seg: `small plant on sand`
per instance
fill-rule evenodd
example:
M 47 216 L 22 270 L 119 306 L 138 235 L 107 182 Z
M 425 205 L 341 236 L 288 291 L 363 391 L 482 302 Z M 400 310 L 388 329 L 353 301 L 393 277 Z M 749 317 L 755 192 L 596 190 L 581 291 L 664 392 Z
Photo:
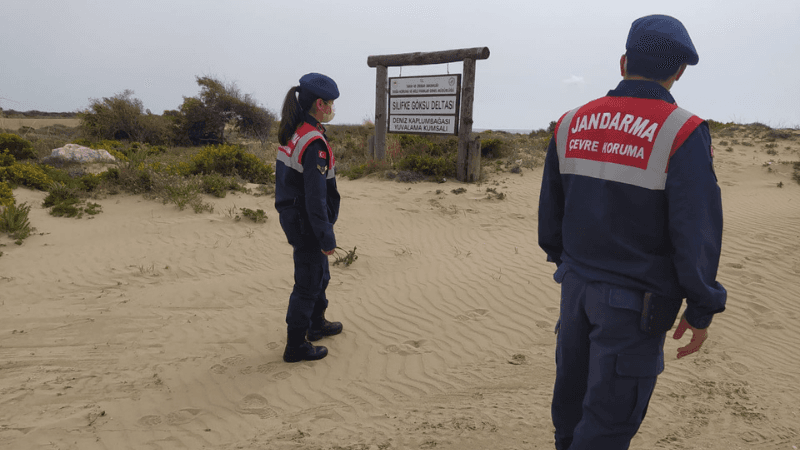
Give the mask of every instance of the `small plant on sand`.
M 167 177 L 163 187 L 165 193 L 163 201 L 165 203 L 171 202 L 175 204 L 181 211 L 194 200 L 199 196 L 200 187 L 195 179 L 188 179 L 180 177 Z
M 340 250 L 345 253 L 344 256 L 340 255 L 337 252 L 335 261 L 331 264 L 336 265 L 343 264 L 344 266 L 348 266 L 352 264 L 358 257 L 356 254 L 357 247 L 354 247 L 352 251 L 346 251 L 340 247 L 336 247 L 337 250 Z
M 506 194 L 499 192 L 494 188 L 488 188 L 486 189 L 487 195 L 487 199 L 492 199 L 503 200 L 506 198 Z
M 43 202 L 43 207 L 50 208 L 50 214 L 57 217 L 83 218 L 83 214 L 95 215 L 100 213 L 102 209 L 100 205 L 96 203 L 89 203 L 83 206 L 83 201 L 80 196 L 81 192 L 78 188 L 59 182 L 53 182 L 48 188 L 48 193 Z
M 249 219 L 256 223 L 261 223 L 266 222 L 267 218 L 265 211 L 261 209 L 253 210 L 249 208 L 241 208 L 241 212 L 244 217 Z
M 217 173 L 216 173 L 201 176 L 201 185 L 203 192 L 213 195 L 219 198 L 224 198 L 229 190 L 245 192 L 245 188 L 232 177 L 225 177 Z
M 28 217 L 31 207 L 25 203 L 3 207 L 0 213 L 0 232 L 4 232 L 9 234 L 15 240 L 18 245 L 21 245 L 23 239 L 27 238 L 34 230 L 30 225 Z

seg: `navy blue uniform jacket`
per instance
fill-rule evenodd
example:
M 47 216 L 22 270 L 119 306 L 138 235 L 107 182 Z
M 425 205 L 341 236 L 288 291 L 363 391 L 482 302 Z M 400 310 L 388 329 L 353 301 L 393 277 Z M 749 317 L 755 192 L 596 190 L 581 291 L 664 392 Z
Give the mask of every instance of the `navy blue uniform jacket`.
M 713 167 L 710 135 L 707 123 L 703 122 L 675 152 L 669 161 L 665 190 L 653 190 L 618 182 L 560 172 L 555 137 L 551 139 L 547 152 L 540 196 L 538 220 L 540 246 L 546 253 L 549 261 L 565 265 L 587 280 L 605 282 L 673 298 L 687 298 L 686 319 L 695 328 L 706 328 L 715 314 L 724 310 L 727 292 L 716 280 L 720 254 L 723 227 L 721 197 Z M 656 82 L 624 80 L 607 96 L 657 99 L 675 103 L 669 91 Z
M 339 214 L 340 198 L 337 187 L 334 170 L 330 163 L 335 160 L 322 140 L 318 139 L 310 142 L 302 157 L 303 173 L 288 167 L 281 161 L 276 161 L 276 179 L 275 206 L 280 215 L 291 213 L 290 209 L 295 209 L 298 214 L 296 226 L 298 235 L 304 242 L 298 244 L 287 234 L 292 245 L 307 248 L 316 239 L 320 250 L 328 251 L 337 247 L 333 228 Z M 324 128 L 312 117 L 307 115 L 305 121 L 324 133 Z

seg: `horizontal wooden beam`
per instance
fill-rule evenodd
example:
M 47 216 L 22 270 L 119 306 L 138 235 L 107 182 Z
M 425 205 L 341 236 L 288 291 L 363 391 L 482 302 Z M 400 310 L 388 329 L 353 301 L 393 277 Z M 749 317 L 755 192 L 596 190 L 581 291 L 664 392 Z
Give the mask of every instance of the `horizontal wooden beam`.
M 475 60 L 479 60 L 488 59 L 490 54 L 488 47 L 475 47 L 477 48 L 460 49 L 432 52 L 419 52 L 389 55 L 374 55 L 368 57 L 367 61 L 368 67 L 386 66 L 384 67 L 397 66 L 441 64 L 462 61 L 467 58 Z

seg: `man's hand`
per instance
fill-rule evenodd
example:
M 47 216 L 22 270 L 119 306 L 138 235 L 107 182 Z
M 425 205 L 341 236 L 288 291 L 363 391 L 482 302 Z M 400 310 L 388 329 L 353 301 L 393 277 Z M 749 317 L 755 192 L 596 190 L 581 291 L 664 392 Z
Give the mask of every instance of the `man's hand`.
M 335 251 L 335 248 L 328 251 L 322 250 L 321 250 L 323 254 L 327 255 L 328 256 L 333 255 Z
M 685 346 L 678 349 L 677 357 L 678 359 L 698 351 L 708 337 L 707 329 L 698 329 L 691 326 L 686 319 L 684 314 L 682 316 L 678 326 L 673 335 L 673 338 L 677 340 L 682 338 L 685 331 L 688 329 L 692 331 L 692 337 L 688 345 Z

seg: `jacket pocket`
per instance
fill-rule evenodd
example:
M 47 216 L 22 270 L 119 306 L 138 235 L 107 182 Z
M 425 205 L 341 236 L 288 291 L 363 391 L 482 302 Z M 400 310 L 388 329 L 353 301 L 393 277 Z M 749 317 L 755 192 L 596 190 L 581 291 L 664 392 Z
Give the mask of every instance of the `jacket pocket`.
M 295 207 L 289 208 L 280 213 L 279 217 L 279 221 L 290 245 L 297 247 L 303 243 L 303 236 L 305 233 L 305 226 L 301 211 Z

